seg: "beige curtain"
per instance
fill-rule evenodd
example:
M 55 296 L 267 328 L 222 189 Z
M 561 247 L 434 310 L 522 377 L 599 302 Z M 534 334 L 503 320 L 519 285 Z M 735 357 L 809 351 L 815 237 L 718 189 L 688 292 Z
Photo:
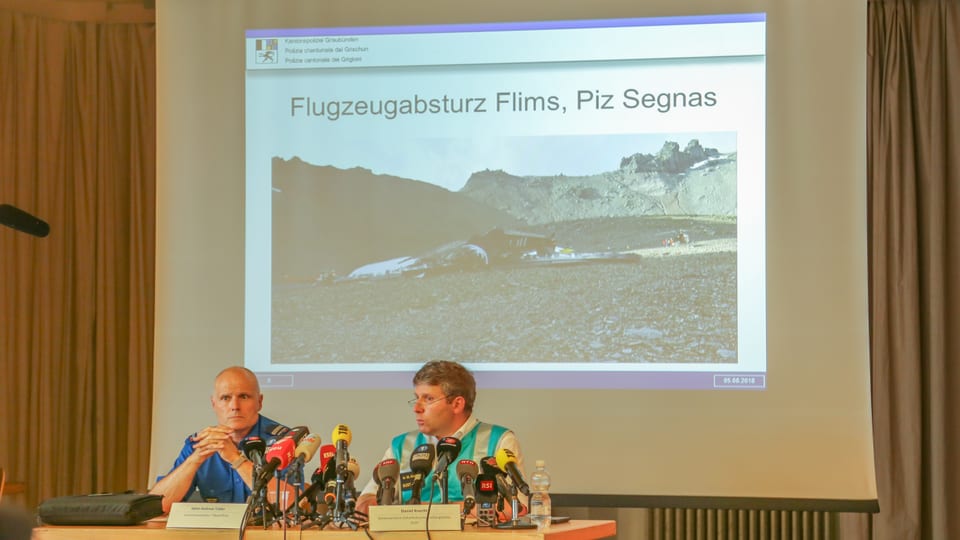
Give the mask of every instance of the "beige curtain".
M 51 2 L 34 2 L 40 13 L 14 9 L 5 1 L 0 3 L 0 203 L 10 204 L 48 221 L 51 232 L 47 238 L 37 238 L 0 226 L 0 462 L 9 479 L 27 484 L 22 503 L 32 508 L 40 500 L 57 495 L 143 488 L 147 483 L 151 410 L 153 312 L 155 137 L 155 37 L 153 23 L 122 23 L 111 13 L 76 10 L 66 14 L 77 20 L 62 20 L 42 12 Z M 72 3 L 82 7 L 105 7 L 106 2 Z

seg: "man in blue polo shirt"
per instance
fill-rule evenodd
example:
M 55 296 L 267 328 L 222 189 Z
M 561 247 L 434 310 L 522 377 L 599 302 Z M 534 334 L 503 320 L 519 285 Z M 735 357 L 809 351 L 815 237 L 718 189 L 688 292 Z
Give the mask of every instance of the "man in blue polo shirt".
M 160 477 L 150 493 L 163 495 L 163 510 L 168 513 L 173 503 L 185 500 L 198 490 L 204 502 L 243 503 L 251 493 L 253 465 L 244 455 L 241 450 L 244 441 L 251 437 L 258 437 L 266 443 L 287 431 L 286 427 L 260 414 L 263 398 L 256 375 L 246 368 L 235 366 L 224 369 L 216 377 L 211 402 L 217 418 L 217 425 L 207 427 L 186 438 L 184 445 L 171 470 L 167 475 Z M 272 480 L 269 489 L 274 487 Z

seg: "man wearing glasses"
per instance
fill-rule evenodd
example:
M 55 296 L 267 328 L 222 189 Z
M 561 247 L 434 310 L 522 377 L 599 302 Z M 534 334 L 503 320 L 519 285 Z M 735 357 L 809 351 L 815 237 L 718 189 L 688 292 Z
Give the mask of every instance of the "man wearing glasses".
M 481 422 L 472 414 L 476 393 L 476 384 L 473 375 L 459 363 L 442 360 L 426 362 L 413 377 L 414 398 L 409 401 L 416 418 L 417 430 L 401 434 L 393 438 L 382 459 L 396 459 L 400 466 L 400 482 L 401 490 L 400 501 L 404 504 L 410 504 L 412 476 L 410 465 L 410 455 L 416 447 L 425 444 L 436 447 L 437 441 L 444 437 L 455 437 L 461 441 L 461 451 L 448 470 L 455 471 L 457 463 L 464 458 L 480 464 L 482 458 L 496 455 L 500 449 L 507 449 L 516 456 L 518 468 L 523 471 L 522 456 L 515 433 L 502 426 Z M 377 484 L 372 478 L 365 487 L 357 501 L 357 509 L 365 513 L 368 507 L 376 502 Z M 421 497 L 422 502 L 432 501 L 438 503 L 442 500 L 439 486 L 432 489 L 429 478 L 424 481 Z M 454 474 L 449 474 L 449 502 L 458 502 L 463 500 L 459 478 Z

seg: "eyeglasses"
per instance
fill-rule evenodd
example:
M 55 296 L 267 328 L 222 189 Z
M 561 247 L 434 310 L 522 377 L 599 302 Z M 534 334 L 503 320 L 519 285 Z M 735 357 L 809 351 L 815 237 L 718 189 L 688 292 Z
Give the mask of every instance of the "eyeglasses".
M 422 407 L 426 408 L 430 406 L 435 403 L 439 402 L 443 400 L 449 399 L 450 396 L 442 396 L 436 397 L 427 395 L 416 398 L 406 401 L 411 408 L 416 406 L 418 403 L 422 403 Z

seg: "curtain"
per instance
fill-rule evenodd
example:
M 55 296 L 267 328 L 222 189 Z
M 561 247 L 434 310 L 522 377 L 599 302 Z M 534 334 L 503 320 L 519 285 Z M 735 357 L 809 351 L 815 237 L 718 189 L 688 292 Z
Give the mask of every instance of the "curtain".
M 13 205 L 50 223 L 50 236 L 39 238 L 0 226 L 0 462 L 10 480 L 26 483 L 25 505 L 33 507 L 41 500 L 57 495 L 140 489 L 147 485 L 152 397 L 155 140 L 155 36 L 153 23 L 124 24 L 84 20 L 63 20 L 0 8 L 0 203 Z
M 960 469 L 957 458 L 960 447 L 960 291 L 960 83 L 960 2 L 944 0 L 871 1 L 868 5 L 868 145 L 868 187 L 871 344 L 874 423 L 880 514 L 844 517 L 844 538 L 899 540 L 960 538 Z

